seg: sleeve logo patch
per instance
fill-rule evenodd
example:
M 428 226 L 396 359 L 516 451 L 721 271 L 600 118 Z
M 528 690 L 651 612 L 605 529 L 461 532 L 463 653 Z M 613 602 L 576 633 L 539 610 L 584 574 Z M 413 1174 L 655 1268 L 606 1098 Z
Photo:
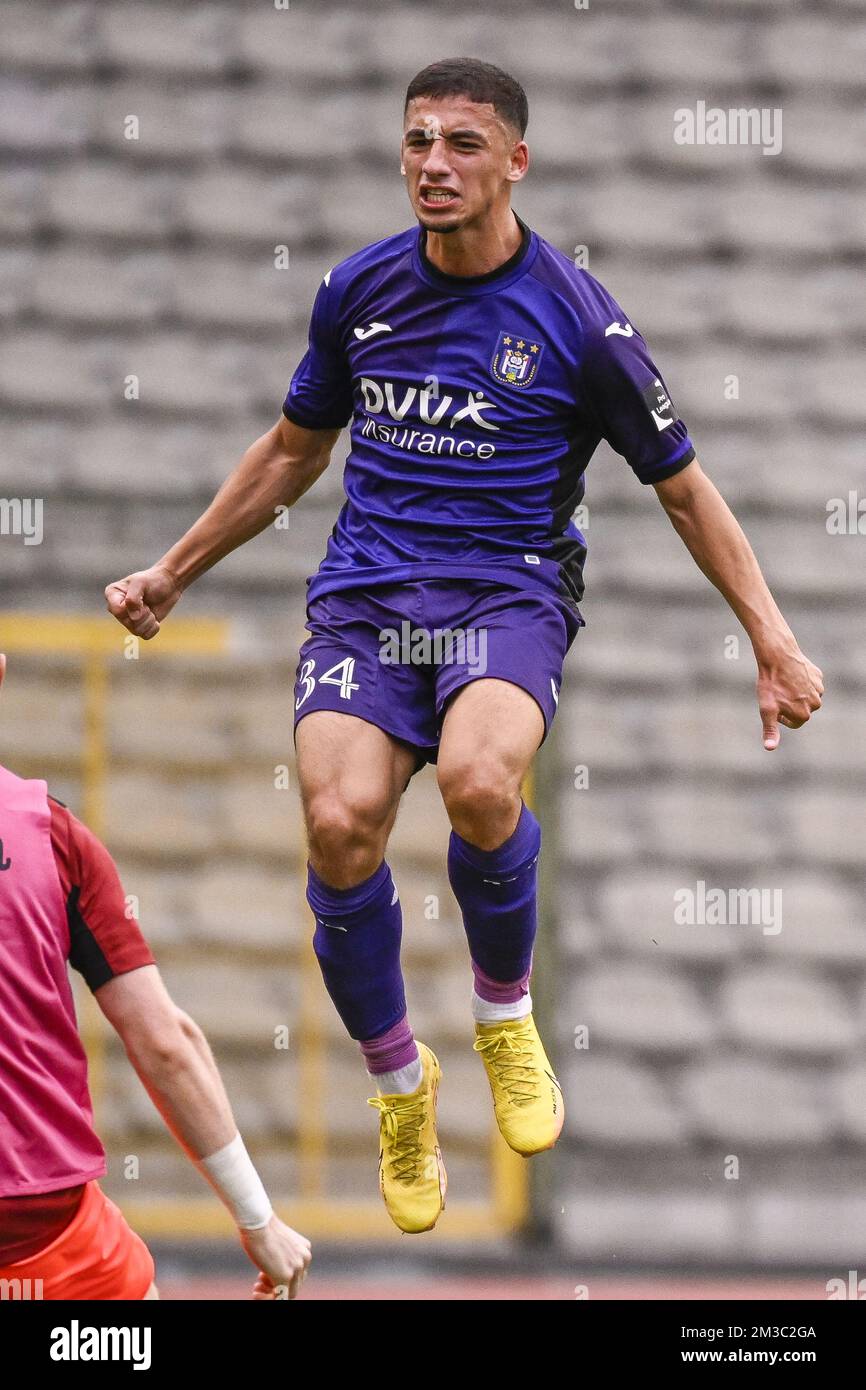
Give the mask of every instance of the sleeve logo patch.
M 659 432 L 674 424 L 677 418 L 673 404 L 661 379 L 656 378 L 644 388 L 641 394 L 648 411 L 654 421 Z
M 528 386 L 535 378 L 543 351 L 543 345 L 529 340 L 520 335 L 502 331 L 499 336 L 491 365 L 492 374 L 496 380 L 520 388 Z
M 634 330 L 630 324 L 623 325 L 618 321 L 613 321 L 605 330 L 605 336 L 619 335 L 628 338 L 633 336 Z

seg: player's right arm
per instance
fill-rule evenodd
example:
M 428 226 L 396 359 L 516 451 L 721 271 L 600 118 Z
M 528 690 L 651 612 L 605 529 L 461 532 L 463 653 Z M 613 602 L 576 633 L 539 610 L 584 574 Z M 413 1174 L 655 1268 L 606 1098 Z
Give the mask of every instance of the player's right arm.
M 274 1299 L 276 1288 L 285 1287 L 290 1298 L 295 1298 L 311 1259 L 310 1241 L 280 1221 L 273 1212 L 263 1186 L 242 1144 L 221 1077 L 205 1036 L 194 1020 L 174 1004 L 154 964 L 118 975 L 95 991 L 96 1001 L 122 1041 L 133 1066 L 170 1132 L 232 1212 L 244 1250 L 261 1272 L 253 1296 L 258 1300 Z M 252 1222 L 264 1220 L 265 1224 L 252 1229 Z
M 51 838 L 60 886 L 66 902 L 69 931 L 69 962 L 83 977 L 104 1014 L 121 1039 L 135 1069 L 173 1136 L 234 1216 L 243 1249 L 260 1271 L 253 1298 L 273 1300 L 280 1285 L 294 1298 L 311 1258 L 309 1241 L 279 1221 L 240 1138 L 229 1101 L 209 1045 L 198 1025 L 174 1004 L 159 975 L 154 958 L 135 918 L 130 916 L 123 887 L 109 850 L 61 804 L 51 800 Z
M 273 520 L 278 507 L 293 505 L 312 485 L 327 466 L 340 429 L 305 428 L 283 415 L 276 425 L 248 448 L 240 463 L 223 484 L 211 504 L 184 536 L 154 566 L 109 584 L 104 592 L 109 610 L 130 632 L 146 640 L 157 635 L 161 623 L 178 601 L 187 587 L 226 555 L 264 530 Z

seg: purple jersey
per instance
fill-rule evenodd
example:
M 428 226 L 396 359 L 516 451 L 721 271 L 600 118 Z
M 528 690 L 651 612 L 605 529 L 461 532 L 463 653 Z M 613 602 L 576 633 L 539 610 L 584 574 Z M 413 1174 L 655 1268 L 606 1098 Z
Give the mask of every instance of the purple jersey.
M 585 540 L 571 518 L 583 497 L 585 468 L 602 437 L 625 458 L 641 482 L 651 484 L 673 475 L 694 458 L 694 449 L 640 333 L 598 281 L 521 223 L 523 244 L 508 262 L 483 277 L 454 277 L 438 271 L 425 256 L 426 233 L 419 226 L 375 243 L 342 262 L 325 277 L 312 308 L 308 351 L 294 374 L 283 409 L 288 419 L 309 429 L 339 428 L 351 420 L 351 445 L 344 476 L 346 497 L 319 570 L 309 582 L 309 598 L 340 589 L 435 578 L 486 580 L 512 587 L 553 590 L 574 607 L 582 596 Z

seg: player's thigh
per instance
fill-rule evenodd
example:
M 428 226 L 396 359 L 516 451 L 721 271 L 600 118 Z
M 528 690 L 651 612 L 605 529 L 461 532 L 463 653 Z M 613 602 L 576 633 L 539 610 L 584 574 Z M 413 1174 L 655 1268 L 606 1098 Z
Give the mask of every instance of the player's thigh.
M 309 821 L 312 808 L 321 801 L 364 809 L 376 819 L 393 820 L 401 796 L 416 767 L 417 755 L 410 747 L 400 742 L 375 725 L 354 716 L 326 710 L 309 712 L 298 724 L 296 734 L 297 766 L 302 803 Z
M 513 788 L 520 785 L 544 736 L 545 728 L 544 716 L 535 698 L 522 688 L 508 681 L 496 678 L 477 678 L 462 686 L 451 699 L 444 715 L 437 768 L 440 786 L 445 790 L 458 778 L 490 776 Z

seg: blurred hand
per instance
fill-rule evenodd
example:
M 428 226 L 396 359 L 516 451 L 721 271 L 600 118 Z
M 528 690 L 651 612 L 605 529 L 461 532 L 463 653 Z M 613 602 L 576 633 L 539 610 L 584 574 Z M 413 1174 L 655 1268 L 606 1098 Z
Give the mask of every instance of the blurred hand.
M 243 1230 L 239 1232 L 242 1246 L 252 1263 L 259 1267 L 259 1274 L 254 1287 L 253 1300 L 276 1300 L 282 1290 L 287 1290 L 289 1300 L 296 1298 L 312 1258 L 310 1242 L 273 1215 L 268 1225 L 260 1230 Z
M 146 570 L 138 572 L 110 584 L 104 589 L 108 608 L 114 617 L 133 634 L 145 640 L 153 638 L 160 631 L 160 624 L 179 600 L 183 591 L 174 575 L 158 564 Z
M 769 657 L 763 655 L 758 660 L 757 696 L 763 727 L 763 741 L 765 749 L 772 751 L 780 744 L 779 724 L 792 729 L 800 728 L 821 705 L 824 688 L 822 671 L 806 658 L 794 641 L 788 646 Z

